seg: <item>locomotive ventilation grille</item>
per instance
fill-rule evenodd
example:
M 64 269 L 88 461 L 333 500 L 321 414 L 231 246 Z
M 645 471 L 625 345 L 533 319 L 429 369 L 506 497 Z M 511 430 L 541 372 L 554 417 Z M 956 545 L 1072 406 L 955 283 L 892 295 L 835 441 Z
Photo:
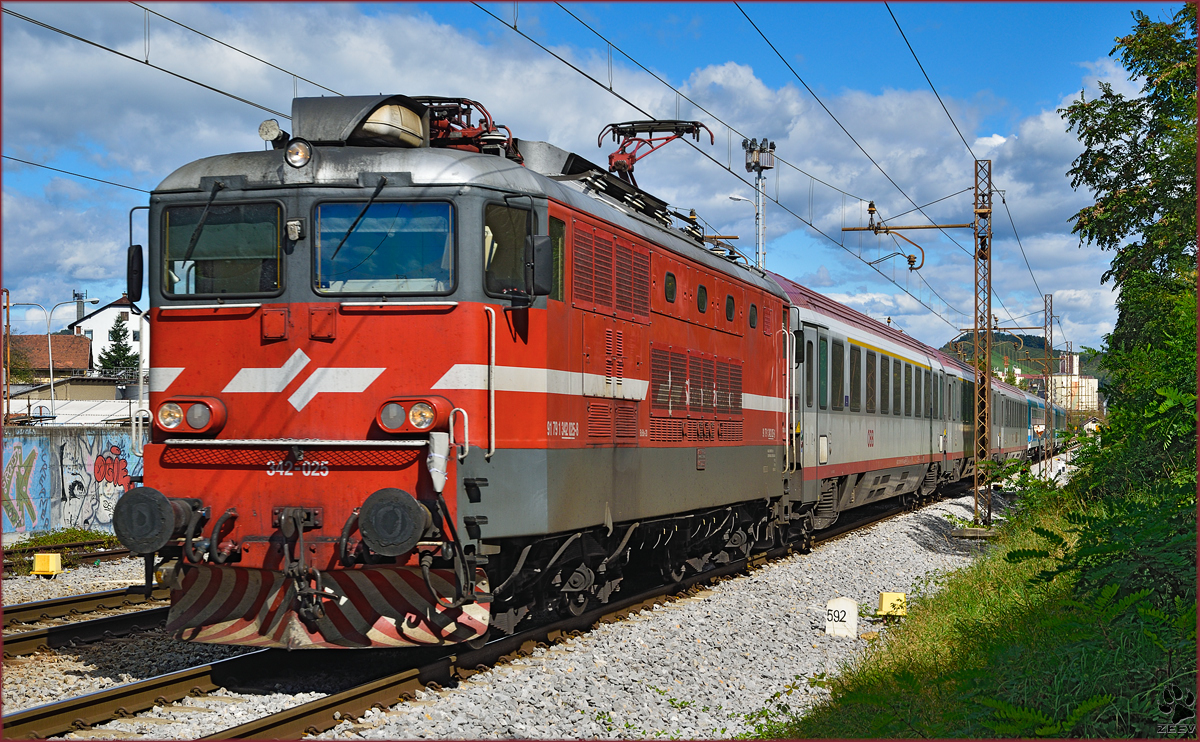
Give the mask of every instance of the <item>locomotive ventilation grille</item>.
M 291 459 L 291 450 L 286 448 L 211 448 L 169 447 L 164 451 L 161 461 L 163 465 L 185 466 L 262 467 Z M 320 461 L 331 467 L 406 467 L 421 458 L 423 449 L 407 448 L 402 449 L 304 448 L 304 461 Z

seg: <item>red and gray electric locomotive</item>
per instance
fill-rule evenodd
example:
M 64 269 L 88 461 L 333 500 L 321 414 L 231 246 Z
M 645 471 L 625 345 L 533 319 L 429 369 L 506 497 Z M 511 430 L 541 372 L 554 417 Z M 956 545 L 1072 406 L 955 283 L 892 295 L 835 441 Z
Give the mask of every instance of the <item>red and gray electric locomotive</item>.
M 703 242 L 693 225 L 674 228 L 667 204 L 586 160 L 543 142 L 517 140 L 477 103 L 460 99 L 375 96 L 295 99 L 290 135 L 270 120 L 259 131 L 273 148 L 200 159 L 173 172 L 151 194 L 146 269 L 139 246 L 130 247 L 130 297 L 137 299 L 146 278 L 154 342 L 150 352 L 150 441 L 144 445 L 144 485 L 123 495 L 113 516 L 116 533 L 134 553 L 156 556 L 173 591 L 168 629 L 194 641 L 278 647 L 385 647 L 480 641 L 491 630 L 511 632 L 523 621 L 582 611 L 610 599 L 632 564 L 672 580 L 789 539 L 801 544 L 845 509 L 884 498 L 930 495 L 939 483 L 970 474 L 968 369 L 904 335 Z M 1026 425 L 997 429 L 997 450 L 1026 450 Z

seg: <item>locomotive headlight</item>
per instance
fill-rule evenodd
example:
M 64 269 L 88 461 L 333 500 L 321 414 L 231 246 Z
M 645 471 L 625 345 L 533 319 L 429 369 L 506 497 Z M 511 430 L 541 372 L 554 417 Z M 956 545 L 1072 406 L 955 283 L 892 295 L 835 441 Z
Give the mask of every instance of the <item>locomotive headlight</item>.
M 403 405 L 393 402 L 388 402 L 382 409 L 380 415 L 380 421 L 383 427 L 389 430 L 398 430 L 405 424 L 405 411 Z
M 426 429 L 432 426 L 436 416 L 433 407 L 424 402 L 418 402 L 412 406 L 409 412 L 408 417 L 409 422 L 415 427 L 419 429 Z
M 194 403 L 188 407 L 186 414 L 186 422 L 193 428 L 198 430 L 207 426 L 211 419 L 212 415 L 211 411 L 208 406 L 202 403 Z
M 312 146 L 306 141 L 302 139 L 293 139 L 288 145 L 285 152 L 285 159 L 289 165 L 298 168 L 302 167 L 310 161 L 312 154 Z
M 169 429 L 173 429 L 179 426 L 183 419 L 184 415 L 182 408 L 177 404 L 173 402 L 168 402 L 159 407 L 157 418 L 160 425 L 164 428 Z

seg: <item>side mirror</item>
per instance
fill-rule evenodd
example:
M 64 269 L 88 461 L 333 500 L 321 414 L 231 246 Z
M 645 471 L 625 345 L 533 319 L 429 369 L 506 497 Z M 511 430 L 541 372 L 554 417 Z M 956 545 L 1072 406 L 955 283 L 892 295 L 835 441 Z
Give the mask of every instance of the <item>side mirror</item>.
M 130 245 L 127 254 L 127 294 L 129 301 L 135 303 L 141 300 L 143 280 L 143 260 L 142 245 Z
M 525 282 L 529 296 L 546 296 L 550 294 L 553 288 L 553 245 L 551 237 L 547 235 L 526 236 L 525 247 Z

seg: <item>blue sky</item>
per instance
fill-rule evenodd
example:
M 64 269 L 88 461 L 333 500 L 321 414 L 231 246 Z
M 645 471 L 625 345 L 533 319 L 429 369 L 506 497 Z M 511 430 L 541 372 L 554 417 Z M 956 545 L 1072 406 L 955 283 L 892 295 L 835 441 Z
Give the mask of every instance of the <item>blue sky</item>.
M 1116 37 L 1130 32 L 1133 8 L 1166 19 L 1178 5 L 1113 3 L 897 3 L 890 6 L 976 155 L 990 158 L 1041 290 L 1053 293 L 1066 337 L 1078 345 L 1097 345 L 1115 318 L 1113 292 L 1098 283 L 1108 258 L 1071 236 L 1068 218 L 1089 200 L 1071 190 L 1065 171 L 1081 149 L 1054 111 L 1101 79 L 1130 94 L 1138 90 L 1108 56 Z M 552 141 L 600 163 L 609 150 L 595 147 L 595 136 L 606 123 L 643 117 L 470 3 L 330 5 L 163 3 L 147 7 L 346 94 L 389 92 L 467 96 L 482 102 L 520 137 Z M 3 152 L 12 156 L 149 190 L 189 159 L 260 147 L 256 124 L 270 114 L 6 15 L 3 24 Z M 911 208 L 819 106 L 732 3 L 580 3 L 565 6 L 631 56 L 739 131 L 779 142 L 779 157 L 852 194 L 876 201 L 885 217 Z M 801 77 L 907 194 L 921 205 L 971 186 L 971 158 L 929 89 L 883 3 L 747 3 L 742 6 Z M 3 168 L 3 280 L 16 301 L 55 303 L 82 289 L 106 302 L 120 295 L 130 207 L 148 202 L 146 195 L 5 161 Z M 767 209 L 768 265 L 878 318 L 889 316 L 918 338 L 939 346 L 967 321 L 953 312 L 971 309 L 971 263 L 960 249 L 934 232 L 918 233 L 928 259 L 920 277 L 887 262 L 882 270 L 942 314 L 943 321 L 859 261 L 857 235 L 839 248 L 772 204 Z M 289 111 L 294 79 L 153 16 L 150 20 L 150 62 L 280 111 Z M 752 193 L 726 170 L 675 144 L 638 164 L 639 183 L 680 209 L 695 208 L 719 233 L 740 234 L 743 251 L 753 251 L 753 209 L 727 197 Z M 5 3 L 6 8 L 140 58 L 145 54 L 145 11 L 128 3 Z M 608 46 L 553 3 L 522 3 L 514 7 L 519 29 L 607 84 Z M 857 224 L 863 206 L 783 165 L 768 180 L 767 192 L 838 240 L 842 223 Z M 723 163 L 733 138 L 735 172 L 741 172 L 737 138 L 613 51 L 613 88 L 657 117 L 699 117 L 717 132 L 718 142 L 703 149 Z M 1003 211 L 996 222 L 995 286 L 1008 312 L 996 306 L 998 317 L 1038 325 L 1041 302 Z M 940 222 L 969 221 L 970 195 L 964 193 L 925 211 Z M 868 261 L 895 249 L 872 235 L 861 242 Z M 29 321 L 14 311 L 15 330 L 35 333 L 44 321 L 36 310 Z M 507 23 L 513 21 L 514 3 L 483 4 Z M 301 96 L 321 92 L 299 81 Z M 969 248 L 969 231 L 954 236 Z M 144 241 L 144 219 L 133 240 Z M 73 317 L 63 309 L 56 327 Z M 917 224 L 919 213 L 898 220 Z

